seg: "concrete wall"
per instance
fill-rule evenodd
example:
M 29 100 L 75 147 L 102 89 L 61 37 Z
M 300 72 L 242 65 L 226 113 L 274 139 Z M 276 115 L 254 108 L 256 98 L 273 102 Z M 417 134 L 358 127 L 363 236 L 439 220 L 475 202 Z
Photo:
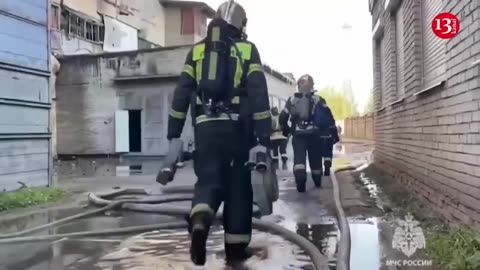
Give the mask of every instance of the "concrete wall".
M 165 26 L 165 9 L 158 0 L 142 0 L 140 5 L 138 0 L 125 0 L 119 1 L 124 5 L 128 6 L 128 15 L 122 14 L 120 13 L 115 5 L 116 0 L 98 0 L 98 12 L 100 13 L 116 19 L 140 31 L 138 36 L 148 41 L 161 46 L 165 46 L 165 31 L 163 30 Z
M 138 37 L 148 42 L 164 47 L 169 46 L 190 45 L 202 39 L 203 35 L 181 35 L 181 11 L 180 7 L 164 7 L 159 0 L 142 0 L 140 5 L 134 0 L 64 0 L 63 5 L 96 21 L 101 21 L 102 17 L 101 14 L 111 17 L 138 30 Z M 55 50 L 59 53 L 68 55 L 75 54 L 96 53 L 104 51 L 102 45 L 75 37 L 66 37 L 64 33 L 61 33 L 61 38 L 56 38 L 61 42 L 62 50 Z M 125 11 L 120 12 L 118 6 L 120 3 L 128 7 Z M 52 0 L 52 3 L 60 6 L 61 0 Z M 205 16 L 203 13 L 198 16 Z
M 145 80 L 147 76 L 164 75 L 178 75 L 183 69 L 183 63 L 190 47 L 180 47 L 145 50 L 136 52 L 112 53 L 97 55 L 71 56 L 60 59 L 62 66 L 57 82 L 57 113 L 58 155 L 85 154 L 115 154 L 115 136 L 114 115 L 117 110 L 142 109 L 142 155 L 164 155 L 167 150 L 166 134 L 168 113 L 176 81 L 171 79 L 155 79 Z M 285 99 L 293 93 L 292 85 L 284 83 L 267 73 L 267 78 L 271 94 Z M 190 116 L 186 122 L 183 134 L 183 138 L 186 142 L 193 138 Z
M 384 0 L 376 0 L 372 12 L 372 26 L 382 17 L 384 21 L 384 39 L 386 46 L 383 55 L 384 67 L 380 69 L 378 54 L 374 60 L 375 78 L 375 94 L 377 111 L 375 117 L 375 159 L 383 170 L 393 179 L 403 183 L 450 221 L 469 224 L 480 224 L 480 136 L 478 132 L 480 128 L 480 66 L 471 64 L 480 59 L 480 2 L 467 0 L 443 1 L 443 11 L 455 13 L 460 20 L 461 33 L 446 42 L 447 66 L 445 85 L 426 90 L 422 85 L 422 68 L 423 62 L 421 30 L 421 0 L 404 0 L 406 11 L 404 18 L 405 37 L 405 98 L 396 102 L 395 93 L 395 45 L 393 41 L 395 36 L 394 20 L 389 13 L 384 11 Z M 384 94 L 384 104 L 379 102 Z M 381 80 L 387 83 L 382 87 Z M 374 56 L 376 45 L 374 41 Z
M 73 36 L 66 37 L 62 30 L 61 37 L 61 50 L 55 50 L 56 53 L 60 54 L 71 55 L 78 54 L 97 53 L 101 53 L 103 50 L 103 44 L 96 43 Z
M 177 7 L 169 7 L 165 12 L 165 23 L 166 21 L 165 30 L 165 46 L 185 45 L 194 44 L 195 42 L 195 35 L 181 35 L 181 27 L 182 23 L 181 18 L 181 8 Z

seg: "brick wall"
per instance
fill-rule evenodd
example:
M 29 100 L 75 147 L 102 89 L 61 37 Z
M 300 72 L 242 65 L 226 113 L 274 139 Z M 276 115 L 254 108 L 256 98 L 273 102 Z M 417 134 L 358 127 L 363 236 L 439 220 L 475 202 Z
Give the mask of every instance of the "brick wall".
M 374 115 L 366 115 L 359 117 L 351 117 L 344 120 L 344 134 L 343 132 L 344 137 L 354 139 L 358 139 L 373 140 L 374 132 Z
M 375 160 L 389 177 L 404 184 L 426 202 L 430 203 L 433 209 L 442 214 L 451 222 L 467 224 L 480 224 L 480 65 L 472 65 L 476 60 L 480 60 L 480 1 L 469 0 L 443 1 L 443 11 L 452 12 L 460 19 L 461 31 L 456 37 L 447 41 L 446 81 L 440 86 L 430 89 L 423 89 L 422 81 L 423 61 L 421 19 L 421 0 L 404 0 L 405 58 L 405 97 L 399 100 L 396 94 L 396 45 L 392 40 L 395 36 L 395 21 L 389 12 L 384 11 L 384 0 L 377 0 L 371 12 L 373 26 L 380 17 L 384 19 L 383 36 L 386 48 L 383 50 L 384 66 L 380 71 L 378 42 L 373 41 L 375 75 L 374 79 L 376 103 L 375 124 Z M 381 83 L 382 79 L 385 83 L 383 88 Z M 426 1 L 441 1 L 439 0 L 422 0 Z

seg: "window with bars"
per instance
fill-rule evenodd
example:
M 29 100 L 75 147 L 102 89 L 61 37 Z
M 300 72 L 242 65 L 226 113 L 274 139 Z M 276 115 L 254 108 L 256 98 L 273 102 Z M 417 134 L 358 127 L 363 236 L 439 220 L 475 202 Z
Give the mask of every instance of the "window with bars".
M 82 17 L 67 10 L 62 10 L 60 24 L 60 28 L 70 35 L 72 35 L 84 39 L 95 42 L 102 43 L 104 39 L 104 26 L 96 22 Z

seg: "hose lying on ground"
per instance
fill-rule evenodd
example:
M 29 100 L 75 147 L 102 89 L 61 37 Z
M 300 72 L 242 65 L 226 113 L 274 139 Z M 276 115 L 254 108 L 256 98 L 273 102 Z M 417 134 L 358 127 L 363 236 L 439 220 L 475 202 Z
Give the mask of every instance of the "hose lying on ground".
M 54 222 L 12 234 L 0 235 L 0 244 L 6 244 L 45 241 L 50 241 L 68 238 L 73 238 L 99 236 L 106 236 L 147 232 L 154 230 L 186 228 L 187 222 L 174 222 L 155 225 L 146 225 L 96 231 L 79 232 L 62 234 L 38 236 L 18 237 L 45 230 L 49 228 L 77 220 L 83 218 L 91 217 L 110 210 L 122 209 L 157 213 L 162 214 L 182 216 L 189 213 L 190 209 L 179 207 L 169 206 L 171 207 L 164 206 L 160 207 L 154 204 L 183 201 L 191 201 L 192 194 L 165 194 L 151 195 L 153 198 L 129 199 L 114 201 L 107 199 L 115 196 L 130 195 L 144 195 L 148 194 L 145 190 L 133 189 L 118 190 L 99 196 L 93 193 L 89 193 L 88 198 L 92 204 L 103 207 L 95 210 L 58 220 Z M 303 237 L 274 223 L 254 218 L 253 223 L 254 228 L 279 235 L 299 246 L 309 255 L 316 270 L 329 270 L 327 261 L 316 246 Z M 172 193 L 190 192 L 192 188 L 177 188 L 170 188 Z M 165 189 L 163 193 L 168 193 L 170 189 Z M 217 218 L 221 217 L 219 212 Z
M 339 241 L 337 258 L 336 269 L 339 270 L 350 270 L 350 260 L 351 238 L 349 224 L 346 216 L 343 209 L 341 198 L 340 188 L 335 174 L 345 171 L 355 170 L 358 168 L 354 166 L 347 166 L 336 169 L 331 175 L 331 179 L 333 188 L 334 202 L 338 220 L 340 232 L 340 241 Z

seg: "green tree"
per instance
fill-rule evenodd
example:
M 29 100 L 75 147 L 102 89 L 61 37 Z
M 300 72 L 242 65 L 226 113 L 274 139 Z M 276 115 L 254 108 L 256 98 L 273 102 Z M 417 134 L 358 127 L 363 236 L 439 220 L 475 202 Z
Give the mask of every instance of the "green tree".
M 344 97 L 345 101 L 343 103 L 345 114 L 349 116 L 346 117 L 352 116 L 356 116 L 359 114 L 358 111 L 358 106 L 355 100 L 353 92 L 352 84 L 350 80 L 345 80 L 343 83 L 341 91 L 341 95 Z
M 342 120 L 348 117 L 358 115 L 357 107 L 356 103 L 354 99 L 353 92 L 349 86 L 345 87 L 344 91 L 337 91 L 333 86 L 328 86 L 318 91 L 319 95 L 323 97 L 326 101 L 332 112 L 332 113 L 336 120 Z
M 369 97 L 368 102 L 366 106 L 365 112 L 366 114 L 371 113 L 373 113 L 375 109 L 374 106 L 375 106 L 374 101 L 374 91 L 372 88 L 369 93 Z

